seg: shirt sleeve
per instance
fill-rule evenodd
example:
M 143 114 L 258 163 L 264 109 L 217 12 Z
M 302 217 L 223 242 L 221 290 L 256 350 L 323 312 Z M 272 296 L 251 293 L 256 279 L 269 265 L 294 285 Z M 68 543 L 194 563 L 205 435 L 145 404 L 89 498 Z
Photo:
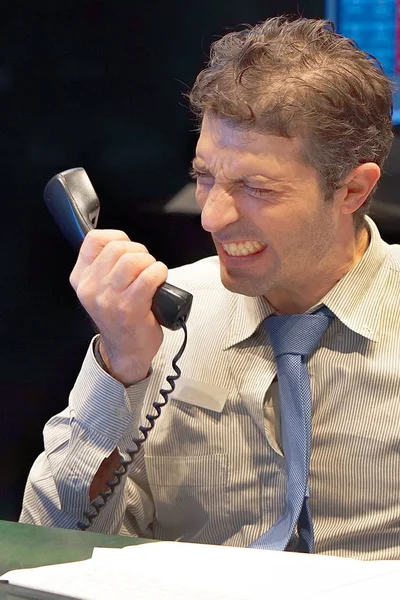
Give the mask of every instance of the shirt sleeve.
M 127 459 L 126 449 L 135 448 L 134 438 L 139 436 L 138 427 L 141 411 L 151 374 L 144 380 L 127 388 L 102 370 L 94 358 L 92 341 L 83 363 L 82 368 L 70 395 L 68 408 L 49 420 L 44 429 L 44 452 L 36 459 L 28 478 L 20 521 L 26 523 L 75 529 L 89 507 L 89 488 L 102 462 L 117 447 L 121 456 Z M 122 531 L 135 535 L 148 535 L 154 509 L 147 483 L 142 452 L 139 451 L 130 467 L 111 497 L 90 526 L 90 530 L 116 534 Z

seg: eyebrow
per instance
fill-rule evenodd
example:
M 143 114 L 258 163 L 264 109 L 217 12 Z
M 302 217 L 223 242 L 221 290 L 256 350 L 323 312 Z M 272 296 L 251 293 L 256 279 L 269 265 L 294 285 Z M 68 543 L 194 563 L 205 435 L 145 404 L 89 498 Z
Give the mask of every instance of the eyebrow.
M 258 178 L 261 178 L 265 180 L 265 183 L 282 183 L 281 180 L 275 178 L 275 179 L 261 173 L 257 174 L 249 175 L 237 178 L 227 178 L 233 183 L 239 183 L 244 180 L 255 180 Z M 192 161 L 192 169 L 193 169 L 203 174 L 208 175 L 212 175 L 208 168 L 203 165 L 196 157 Z M 258 181 L 262 182 L 258 179 Z
M 208 169 L 203 166 L 199 163 L 198 159 L 194 158 L 192 161 L 191 166 L 192 164 L 192 168 L 200 172 L 204 173 L 211 174 Z

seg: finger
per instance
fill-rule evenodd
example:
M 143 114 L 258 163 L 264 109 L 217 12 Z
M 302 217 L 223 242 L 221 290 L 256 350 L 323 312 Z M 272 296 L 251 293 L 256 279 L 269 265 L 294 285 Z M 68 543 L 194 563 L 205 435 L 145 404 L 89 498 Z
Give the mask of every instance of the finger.
M 87 264 L 91 264 L 108 244 L 115 241 L 130 241 L 130 239 L 125 232 L 118 230 L 100 230 L 94 229 L 87 234 L 82 244 L 79 255 L 82 260 Z
M 107 276 L 103 278 L 103 283 L 110 286 L 117 291 L 123 291 L 127 288 L 134 282 L 141 272 L 156 262 L 156 259 L 151 255 L 147 253 L 128 252 L 121 255 L 110 271 Z
M 134 301 L 134 299 L 139 297 L 142 302 L 150 307 L 154 296 L 158 287 L 162 285 L 167 280 L 168 274 L 168 269 L 166 265 L 160 261 L 156 261 L 140 273 L 135 280 L 125 291 L 125 297 L 128 302 Z
M 135 242 L 121 240 L 123 241 L 112 241 L 107 244 L 93 262 L 91 266 L 91 277 L 101 279 L 107 277 L 124 254 L 148 255 L 147 249 L 144 245 Z
M 110 242 L 114 240 L 120 240 L 129 241 L 129 238 L 125 232 L 118 230 L 90 230 L 87 234 L 82 243 L 78 257 L 69 279 L 72 286 L 76 291 L 76 289 L 80 279 L 80 275 L 83 269 L 92 264 L 104 247 Z
M 96 277 L 105 277 L 112 268 L 121 255 L 125 252 L 142 252 L 147 253 L 147 248 L 142 244 L 130 241 L 127 235 L 123 232 L 110 230 L 95 232 L 97 236 L 90 234 L 90 238 L 86 246 L 82 248 L 70 277 L 71 285 L 76 289 L 84 273 L 88 267 L 93 267 L 91 274 Z M 115 235 L 122 237 L 127 239 L 115 239 Z

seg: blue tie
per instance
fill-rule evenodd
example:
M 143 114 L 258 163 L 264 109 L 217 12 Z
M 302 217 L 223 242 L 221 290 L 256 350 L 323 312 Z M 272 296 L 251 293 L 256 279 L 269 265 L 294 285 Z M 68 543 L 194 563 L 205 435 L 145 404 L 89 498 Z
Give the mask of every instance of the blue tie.
M 311 401 L 310 382 L 305 359 L 314 352 L 334 315 L 327 307 L 324 306 L 315 313 L 292 315 L 273 315 L 267 318 L 264 323 L 276 357 L 279 392 L 280 396 L 282 441 L 287 473 L 287 486 L 285 510 L 269 530 L 251 544 L 249 547 L 276 550 L 284 550 L 295 531 L 297 525 L 298 537 L 297 551 L 313 552 L 314 548 L 313 528 L 308 499 L 309 495 L 308 482 L 311 448 Z

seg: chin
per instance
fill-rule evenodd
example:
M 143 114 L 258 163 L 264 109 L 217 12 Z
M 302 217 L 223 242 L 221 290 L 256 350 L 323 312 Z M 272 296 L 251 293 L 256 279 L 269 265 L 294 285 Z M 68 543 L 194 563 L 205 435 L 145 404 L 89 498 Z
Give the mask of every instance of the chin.
M 221 281 L 225 288 L 231 292 L 251 297 L 264 296 L 269 289 L 265 289 L 270 286 L 263 285 L 259 277 L 252 277 L 248 275 L 239 276 L 238 274 L 232 275 L 221 264 L 220 273 Z

